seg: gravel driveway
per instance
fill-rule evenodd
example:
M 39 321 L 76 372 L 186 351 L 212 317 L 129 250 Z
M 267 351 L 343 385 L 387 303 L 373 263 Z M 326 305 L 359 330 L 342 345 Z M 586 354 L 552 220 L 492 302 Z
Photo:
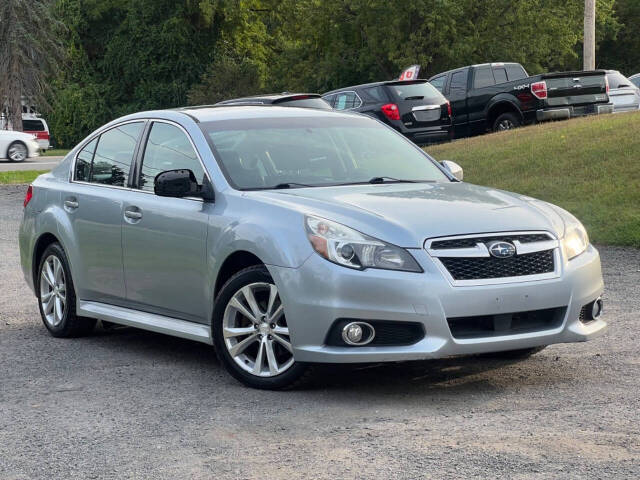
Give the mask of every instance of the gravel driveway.
M 51 338 L 41 323 L 34 297 L 23 282 L 16 239 L 25 186 L 0 187 L 0 265 L 2 289 L 0 296 L 0 479 L 77 479 L 99 478 L 208 479 L 477 478 L 640 478 L 640 250 L 601 247 L 606 286 L 605 306 L 610 325 L 608 335 L 589 343 L 552 346 L 528 360 L 515 363 L 474 357 L 363 368 L 327 368 L 318 385 L 305 390 L 281 393 L 251 390 L 240 386 L 224 372 L 208 346 L 136 330 L 98 331 L 90 337 L 72 340 Z

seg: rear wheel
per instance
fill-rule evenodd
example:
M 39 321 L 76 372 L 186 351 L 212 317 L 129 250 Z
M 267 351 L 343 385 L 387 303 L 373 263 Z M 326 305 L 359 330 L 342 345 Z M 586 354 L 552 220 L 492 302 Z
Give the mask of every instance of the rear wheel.
M 13 141 L 9 146 L 7 152 L 7 157 L 10 161 L 17 162 L 21 162 L 27 159 L 28 155 L 28 150 L 26 145 L 22 142 L 18 141 Z
M 268 389 L 279 389 L 290 388 L 300 385 L 310 374 L 310 367 L 294 361 L 289 330 L 278 290 L 265 266 L 254 266 L 245 269 L 236 274 L 222 287 L 214 308 L 213 325 L 214 342 L 219 359 L 229 373 L 244 384 L 255 388 Z
M 517 115 L 511 112 L 507 112 L 502 114 L 497 117 L 494 123 L 493 127 L 493 131 L 496 132 L 514 129 L 520 126 L 521 122 Z
M 88 333 L 95 327 L 95 320 L 76 316 L 76 299 L 71 274 L 65 252 L 58 243 L 54 243 L 47 247 L 40 260 L 36 282 L 36 289 L 41 316 L 45 326 L 54 337 L 71 337 L 80 336 Z

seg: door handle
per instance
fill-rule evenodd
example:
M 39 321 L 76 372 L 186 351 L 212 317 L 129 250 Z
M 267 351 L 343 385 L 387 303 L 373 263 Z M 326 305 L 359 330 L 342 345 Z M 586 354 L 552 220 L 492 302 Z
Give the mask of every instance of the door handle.
M 134 220 L 138 220 L 142 218 L 142 212 L 134 210 L 125 210 L 124 215 L 127 218 Z
M 65 208 L 71 210 L 77 209 L 79 205 L 78 201 L 74 198 L 67 198 L 69 199 L 65 199 L 64 204 Z

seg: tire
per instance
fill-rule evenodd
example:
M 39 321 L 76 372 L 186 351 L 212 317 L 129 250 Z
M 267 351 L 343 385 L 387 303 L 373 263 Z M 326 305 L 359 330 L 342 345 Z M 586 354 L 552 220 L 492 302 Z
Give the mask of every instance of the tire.
M 243 269 L 226 282 L 220 291 L 215 303 L 212 324 L 214 346 L 220 362 L 233 377 L 247 386 L 259 389 L 279 390 L 299 387 L 311 377 L 312 366 L 294 361 L 291 351 L 290 338 L 282 303 L 273 280 L 266 267 L 260 265 Z
M 496 352 L 483 355 L 486 357 L 504 359 L 525 359 L 545 349 L 547 346 L 540 346 L 524 349 Z
M 52 336 L 61 338 L 82 336 L 91 332 L 97 320 L 76 316 L 76 297 L 68 261 L 65 252 L 59 243 L 53 243 L 46 248 L 39 261 L 36 288 L 39 308 L 43 323 Z
M 28 158 L 28 148 L 23 142 L 19 141 L 14 141 L 8 147 L 6 156 L 8 160 L 14 162 L 18 163 L 23 161 Z
M 494 122 L 493 127 L 494 132 L 509 130 L 520 127 L 521 125 L 521 121 L 519 117 L 514 113 L 508 112 L 502 114 L 498 116 Z

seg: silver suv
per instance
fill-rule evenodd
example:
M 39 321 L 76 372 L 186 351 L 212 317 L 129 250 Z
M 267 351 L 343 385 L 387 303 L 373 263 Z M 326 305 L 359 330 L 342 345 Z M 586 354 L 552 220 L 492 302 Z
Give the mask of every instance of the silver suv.
M 28 190 L 20 233 L 21 260 L 25 279 L 36 295 L 45 326 L 56 338 L 90 333 L 97 319 L 173 335 L 214 345 L 220 361 L 235 378 L 253 387 L 274 389 L 294 386 L 311 377 L 313 364 L 418 360 L 452 355 L 497 352 L 524 357 L 551 343 L 585 341 L 603 332 L 607 324 L 601 319 L 603 284 L 599 257 L 580 222 L 563 209 L 528 197 L 461 182 L 462 170 L 452 162 L 438 163 L 398 133 L 372 118 L 358 114 L 275 106 L 236 106 L 144 112 L 120 118 L 97 130 L 72 150 L 55 170 L 39 177 Z

